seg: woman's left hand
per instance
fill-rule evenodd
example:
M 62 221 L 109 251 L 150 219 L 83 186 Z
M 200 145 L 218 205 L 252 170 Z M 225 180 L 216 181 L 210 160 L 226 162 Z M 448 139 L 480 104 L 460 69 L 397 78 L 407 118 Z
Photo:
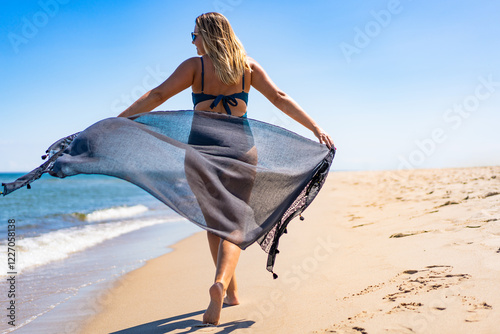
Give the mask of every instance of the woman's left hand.
M 336 149 L 334 145 L 333 141 L 331 138 L 325 131 L 320 128 L 316 128 L 314 132 L 315 136 L 319 139 L 320 143 L 325 144 L 326 144 L 329 149 L 332 149 L 332 146 L 335 150 Z

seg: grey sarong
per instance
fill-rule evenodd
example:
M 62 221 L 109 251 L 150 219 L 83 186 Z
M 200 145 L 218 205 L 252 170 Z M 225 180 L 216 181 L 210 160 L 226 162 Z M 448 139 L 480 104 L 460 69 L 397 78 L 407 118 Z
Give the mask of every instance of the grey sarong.
M 287 224 L 307 207 L 317 194 L 325 180 L 335 152 L 322 145 L 282 128 L 255 120 L 202 111 L 170 111 L 145 113 L 127 118 L 109 118 L 98 122 L 81 132 L 61 139 L 49 147 L 47 161 L 35 170 L 11 183 L 4 184 L 4 195 L 31 183 L 46 172 L 60 178 L 80 174 L 101 174 L 117 177 L 133 183 L 147 191 L 182 216 L 199 226 L 244 249 L 256 241 L 269 253 L 267 269 L 272 272 L 280 236 L 285 232 Z

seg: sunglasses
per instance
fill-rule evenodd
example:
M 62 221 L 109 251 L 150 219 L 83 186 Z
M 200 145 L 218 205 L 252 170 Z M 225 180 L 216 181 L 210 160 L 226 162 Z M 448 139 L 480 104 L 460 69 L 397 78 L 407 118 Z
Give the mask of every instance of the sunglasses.
M 198 33 L 191 32 L 192 42 L 194 42 L 198 34 Z

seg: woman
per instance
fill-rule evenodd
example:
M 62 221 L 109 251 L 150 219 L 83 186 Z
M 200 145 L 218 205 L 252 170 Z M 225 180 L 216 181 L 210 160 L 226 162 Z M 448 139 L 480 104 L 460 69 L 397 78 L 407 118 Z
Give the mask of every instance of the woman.
M 191 86 L 193 93 L 194 109 L 232 115 L 238 117 L 246 117 L 247 109 L 248 93 L 252 85 L 280 110 L 313 132 L 316 137 L 330 149 L 333 145 L 333 141 L 296 102 L 283 92 L 274 84 L 261 66 L 254 60 L 246 56 L 244 48 L 234 33 L 227 19 L 220 13 L 206 13 L 197 17 L 191 42 L 195 45 L 199 57 L 190 58 L 183 62 L 165 82 L 145 94 L 118 116 L 126 117 L 152 110 L 173 96 Z M 215 280 L 209 291 L 211 301 L 203 317 L 203 323 L 218 325 L 223 304 L 239 305 L 237 285 L 234 273 L 241 249 L 231 242 L 222 239 L 208 231 L 207 235 L 210 249 L 216 268 Z M 252 154 L 247 155 L 251 161 Z

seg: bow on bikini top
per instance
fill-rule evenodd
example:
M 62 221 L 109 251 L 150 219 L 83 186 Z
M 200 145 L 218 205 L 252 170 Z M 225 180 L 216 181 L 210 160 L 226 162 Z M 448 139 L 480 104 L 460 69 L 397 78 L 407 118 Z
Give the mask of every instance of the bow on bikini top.
M 204 64 L 203 59 L 204 58 L 200 57 L 202 66 L 202 75 L 201 80 L 202 88 L 201 86 L 202 93 L 192 93 L 192 97 L 194 106 L 201 102 L 208 100 L 213 100 L 212 104 L 210 105 L 210 109 L 214 109 L 221 101 L 224 108 L 228 115 L 231 115 L 231 111 L 229 105 L 233 106 L 237 106 L 238 104 L 237 98 L 243 100 L 248 106 L 248 93 L 244 91 L 245 83 L 245 78 L 243 73 L 242 82 L 242 92 L 229 95 L 225 95 L 221 94 L 216 96 L 204 93 Z M 246 117 L 248 113 L 245 113 L 242 117 Z

